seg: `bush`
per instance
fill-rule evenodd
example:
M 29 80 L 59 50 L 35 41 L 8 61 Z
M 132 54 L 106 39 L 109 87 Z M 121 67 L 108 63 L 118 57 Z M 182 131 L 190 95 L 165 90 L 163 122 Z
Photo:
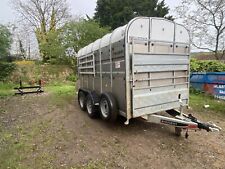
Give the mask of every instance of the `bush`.
M 16 65 L 14 63 L 0 62 L 0 81 L 4 82 L 4 81 L 8 80 L 7 79 L 12 73 L 16 68 Z
M 66 78 L 67 81 L 76 82 L 77 81 L 77 77 L 74 73 L 72 74 L 71 74 L 68 76 Z
M 33 61 L 27 60 L 24 60 L 20 61 L 15 61 L 14 63 L 17 65 L 24 66 L 31 65 L 35 65 L 35 62 Z
M 203 60 L 191 59 L 191 72 L 224 72 L 225 70 L 225 64 L 215 60 Z
M 75 58 L 71 57 L 61 57 L 59 58 L 51 58 L 47 63 L 54 65 L 69 65 L 70 66 L 75 64 Z

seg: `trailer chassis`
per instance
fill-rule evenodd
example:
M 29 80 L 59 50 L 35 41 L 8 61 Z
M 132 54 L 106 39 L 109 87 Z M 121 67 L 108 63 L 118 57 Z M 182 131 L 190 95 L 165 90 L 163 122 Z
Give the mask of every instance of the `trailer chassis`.
M 199 121 L 198 119 L 191 114 L 186 115 L 188 114 L 181 113 L 178 111 L 174 109 L 166 111 L 171 117 L 164 116 L 155 114 L 151 114 L 143 117 L 145 119 L 149 122 L 154 123 L 166 125 L 170 125 L 175 126 L 175 131 L 176 135 L 180 136 L 183 129 L 184 130 L 186 131 L 185 136 L 185 138 L 188 138 L 189 134 L 188 133 L 189 130 L 195 130 L 195 131 L 203 129 L 207 131 L 207 132 L 220 131 L 221 129 L 221 127 L 220 127 L 215 124 L 211 122 L 207 122 L 207 123 Z

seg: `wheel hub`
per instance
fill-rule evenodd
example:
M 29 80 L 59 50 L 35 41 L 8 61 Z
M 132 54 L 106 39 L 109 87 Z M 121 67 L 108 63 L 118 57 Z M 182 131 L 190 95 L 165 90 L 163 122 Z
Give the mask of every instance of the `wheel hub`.
M 101 107 L 100 105 L 102 114 L 106 119 L 109 115 L 109 106 L 107 100 L 103 99 L 101 102 Z

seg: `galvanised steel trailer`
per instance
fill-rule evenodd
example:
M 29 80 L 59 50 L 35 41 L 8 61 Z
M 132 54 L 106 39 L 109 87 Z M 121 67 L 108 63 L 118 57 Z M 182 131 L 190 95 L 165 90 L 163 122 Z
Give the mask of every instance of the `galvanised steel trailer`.
M 182 113 L 182 107 L 188 106 L 189 98 L 189 65 L 190 58 L 189 54 L 190 50 L 189 34 L 185 27 L 174 22 L 163 18 L 147 17 L 137 17 L 130 21 L 127 25 L 117 28 L 113 32 L 108 34 L 85 47 L 79 51 L 77 57 L 79 80 L 79 87 L 78 98 L 79 104 L 82 110 L 87 110 L 89 116 L 93 118 L 97 116 L 99 112 L 103 120 L 115 120 L 118 115 L 124 116 L 127 120 L 124 124 L 129 124 L 129 120 L 132 118 L 142 117 L 151 122 L 175 125 L 176 132 L 179 136 L 182 129 L 199 129 L 203 128 L 208 131 L 220 128 L 211 124 L 205 124 L 201 123 L 191 115 L 186 115 Z M 168 117 L 155 114 L 164 111 L 173 117 Z

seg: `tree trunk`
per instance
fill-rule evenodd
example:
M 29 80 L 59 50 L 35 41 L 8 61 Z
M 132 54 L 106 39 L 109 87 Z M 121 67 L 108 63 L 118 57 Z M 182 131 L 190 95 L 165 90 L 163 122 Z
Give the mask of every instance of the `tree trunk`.
M 216 41 L 215 52 L 215 56 L 216 60 L 220 60 L 219 56 L 218 55 L 218 50 L 219 42 L 219 38 L 220 34 L 218 28 L 217 30 Z

